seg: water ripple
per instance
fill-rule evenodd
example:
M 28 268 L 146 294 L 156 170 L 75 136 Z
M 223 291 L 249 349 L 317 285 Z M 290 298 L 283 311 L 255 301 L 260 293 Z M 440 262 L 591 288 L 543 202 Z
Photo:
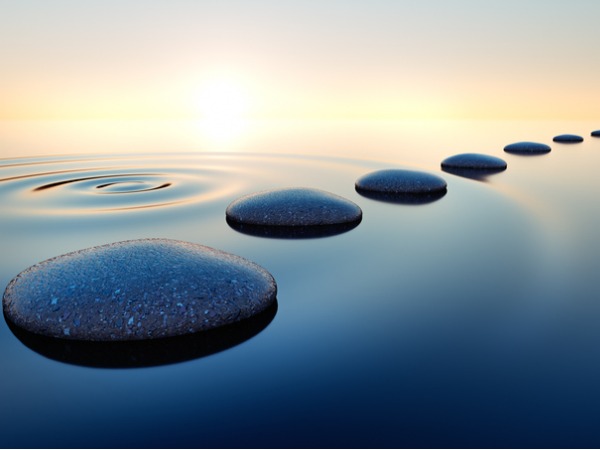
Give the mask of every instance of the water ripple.
M 5 161 L 0 167 L 0 195 L 13 214 L 76 215 L 114 211 L 127 211 L 215 201 L 233 192 L 239 187 L 232 171 L 205 160 L 186 161 L 164 156 L 138 158 L 96 158 L 72 160 L 56 157 L 50 157 L 43 160 L 28 161 L 24 159 L 16 161 Z

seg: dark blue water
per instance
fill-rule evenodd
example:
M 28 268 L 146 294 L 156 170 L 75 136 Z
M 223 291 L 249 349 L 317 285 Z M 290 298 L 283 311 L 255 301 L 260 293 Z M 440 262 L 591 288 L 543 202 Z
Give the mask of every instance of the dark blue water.
M 225 250 L 257 262 L 273 274 L 279 287 L 277 310 L 249 332 L 174 345 L 148 364 L 124 365 L 115 357 L 111 368 L 97 358 L 76 358 L 78 349 L 53 353 L 37 342 L 27 346 L 1 321 L 0 334 L 3 382 L 0 386 L 0 446 L 14 447 L 598 447 L 600 402 L 600 285 L 596 282 L 600 267 L 598 185 L 595 171 L 600 155 L 600 140 L 588 139 L 578 146 L 554 144 L 551 154 L 533 157 L 503 154 L 500 144 L 488 153 L 507 160 L 508 170 L 479 181 L 439 171 L 440 158 L 457 153 L 456 149 L 426 157 L 420 154 L 411 165 L 408 151 L 396 160 L 390 153 L 369 159 L 244 153 L 190 153 L 142 155 L 89 155 L 8 159 L 0 161 L 1 242 L 0 281 L 3 287 L 24 268 L 48 258 L 82 248 L 128 239 L 155 237 L 186 240 Z M 361 225 L 343 234 L 315 239 L 272 239 L 239 233 L 225 223 L 225 207 L 239 196 L 258 190 L 301 185 L 333 192 L 358 204 L 364 210 Z M 354 189 L 354 180 L 368 172 L 389 167 L 428 171 L 443 177 L 449 185 L 446 196 L 428 204 L 394 204 L 361 197 Z M 214 349 L 203 353 L 183 351 L 197 345 Z M 154 348 L 127 349 L 143 357 Z M 103 349 L 104 359 L 123 349 Z M 524 139 L 515 132 L 504 144 Z

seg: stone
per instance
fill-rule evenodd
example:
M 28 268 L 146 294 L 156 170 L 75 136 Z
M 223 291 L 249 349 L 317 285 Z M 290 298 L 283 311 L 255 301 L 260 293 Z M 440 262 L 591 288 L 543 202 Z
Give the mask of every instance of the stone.
M 15 325 L 32 333 L 57 338 L 96 341 L 123 341 L 152 339 L 179 336 L 213 329 L 249 318 L 263 311 L 276 300 L 277 287 L 274 279 L 265 269 L 241 257 L 194 243 L 163 239 L 143 239 L 115 243 L 73 252 L 38 263 L 22 272 L 10 282 L 4 293 L 3 306 L 5 317 Z
M 524 141 L 511 144 L 504 147 L 504 151 L 508 153 L 528 155 L 543 154 L 551 152 L 551 147 L 545 144 L 534 142 Z
M 556 136 L 553 139 L 554 142 L 563 143 L 576 143 L 583 142 L 583 137 L 577 135 L 571 134 L 564 134 Z
M 291 238 L 314 237 L 336 234 L 353 228 L 359 224 L 362 219 L 362 210 L 358 205 L 340 196 L 321 190 L 309 188 L 285 188 L 260 192 L 247 195 L 232 202 L 226 209 L 226 220 L 231 227 L 239 231 L 250 234 L 268 237 L 287 237 Z
M 399 203 L 425 203 L 439 199 L 447 193 L 447 183 L 443 178 L 427 173 L 418 171 L 395 169 L 385 169 L 369 173 L 358 179 L 355 183 L 355 188 L 358 193 L 366 197 L 378 200 Z
M 596 131 L 592 131 L 591 134 L 592 137 L 600 137 L 600 130 L 594 130 Z
M 470 169 L 479 170 L 502 171 L 507 168 L 507 163 L 503 160 L 499 158 L 482 154 L 467 153 L 463 154 L 460 154 L 449 157 L 442 161 L 441 166 L 444 169 L 464 169 L 466 170 Z
M 442 161 L 441 168 L 445 172 L 464 177 L 481 180 L 485 179 L 492 174 L 506 170 L 508 164 L 500 158 L 482 154 L 466 153 L 456 155 L 449 157 Z
M 28 348 L 48 358 L 65 363 L 98 368 L 126 368 L 147 367 L 177 363 L 203 357 L 229 349 L 250 339 L 264 330 L 275 317 L 277 310 L 277 301 L 263 311 L 249 318 L 227 325 L 196 333 L 170 337 L 144 340 L 112 341 L 94 341 L 59 339 L 32 333 L 16 326 L 8 320 L 7 324 L 16 337 Z

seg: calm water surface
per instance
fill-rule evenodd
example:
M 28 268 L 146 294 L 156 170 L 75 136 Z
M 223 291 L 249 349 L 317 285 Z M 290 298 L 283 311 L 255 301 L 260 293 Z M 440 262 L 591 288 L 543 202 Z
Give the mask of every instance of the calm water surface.
M 154 237 L 180 239 L 214 247 L 252 259 L 271 272 L 279 284 L 278 308 L 253 328 L 177 343 L 168 348 L 50 349 L 42 343 L 19 340 L 3 320 L 0 326 L 3 382 L 0 386 L 1 447 L 532 447 L 600 447 L 600 284 L 600 248 L 597 168 L 600 161 L 600 139 L 588 136 L 599 124 L 580 122 L 473 122 L 342 122 L 250 124 L 228 136 L 210 134 L 209 129 L 190 123 L 4 122 L 0 124 L 1 283 L 4 287 L 18 272 L 42 260 L 79 249 L 121 240 Z M 331 191 L 360 205 L 364 215 L 360 226 L 341 235 L 312 239 L 270 239 L 237 233 L 225 223 L 225 207 L 239 196 L 260 190 L 301 185 Z M 386 168 L 424 170 L 444 177 L 449 193 L 435 202 L 421 205 L 390 204 L 362 197 L 354 191 L 354 180 L 368 172 Z M 466 152 L 486 153 L 507 160 L 508 171 L 477 181 L 439 171 L 443 158 Z M 549 155 L 526 157 L 503 153 L 503 145 L 522 140 L 545 142 L 553 147 Z M 573 145 L 552 143 L 553 135 L 579 133 L 586 141 Z M 153 353 L 162 356 L 145 364 L 120 364 L 123 350 L 140 361 Z M 191 345 L 207 351 L 184 351 Z

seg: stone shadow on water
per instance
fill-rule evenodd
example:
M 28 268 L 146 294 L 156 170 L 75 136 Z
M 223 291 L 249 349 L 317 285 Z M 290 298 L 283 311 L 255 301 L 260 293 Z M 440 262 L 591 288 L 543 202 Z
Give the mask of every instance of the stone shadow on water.
M 259 225 L 243 223 L 238 222 L 227 217 L 226 221 L 229 226 L 236 231 L 251 236 L 268 238 L 289 239 L 304 239 L 328 237 L 344 233 L 357 227 L 361 221 L 361 217 L 353 222 L 342 223 L 338 224 L 316 225 L 290 226 L 270 225 Z
M 200 358 L 232 348 L 254 337 L 266 328 L 274 320 L 278 307 L 276 299 L 272 304 L 259 314 L 235 323 L 209 330 L 181 336 L 146 340 L 124 341 L 89 341 L 54 338 L 36 334 L 23 329 L 14 324 L 5 315 L 5 319 L 11 331 L 26 347 L 43 356 L 61 362 L 76 365 L 100 368 L 139 368 L 172 364 Z

